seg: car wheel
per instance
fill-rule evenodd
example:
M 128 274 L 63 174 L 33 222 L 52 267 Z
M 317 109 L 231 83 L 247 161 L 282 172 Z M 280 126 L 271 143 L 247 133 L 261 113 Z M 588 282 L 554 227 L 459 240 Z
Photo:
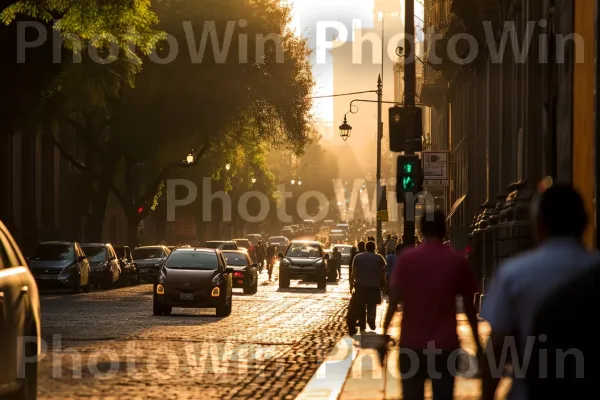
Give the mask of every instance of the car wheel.
M 323 276 L 319 278 L 317 285 L 318 289 L 326 289 L 327 284 L 327 280 L 325 276 Z
M 256 278 L 253 285 L 252 286 L 252 294 L 256 294 L 258 291 L 258 278 Z
M 168 316 L 172 313 L 172 306 L 164 306 L 162 309 L 163 315 Z
M 85 293 L 89 293 L 90 291 L 90 286 L 91 286 L 89 283 L 87 284 L 86 285 L 82 287 L 82 291 Z
M 249 279 L 245 284 L 243 288 L 243 293 L 246 294 L 252 294 L 253 286 L 253 285 Z
M 224 297 L 222 304 L 219 304 L 216 308 L 216 316 L 219 317 L 226 317 L 230 315 L 231 313 L 232 304 L 231 297 L 228 302 L 226 297 L 225 299 Z
M 286 270 L 284 269 L 280 269 L 279 278 L 279 288 L 289 288 L 290 286 L 290 278 Z
M 37 354 L 37 341 L 27 341 L 25 344 L 25 356 L 29 360 L 35 360 L 33 361 L 28 361 L 25 365 L 25 377 L 19 379 L 20 386 L 16 393 L 9 397 L 9 398 L 17 400 L 33 400 L 37 398 L 38 363 Z M 30 329 L 30 336 L 37 337 L 37 334 L 35 328 Z
M 77 294 L 81 293 L 82 289 L 81 281 L 81 277 L 80 275 L 75 286 L 73 289 L 73 293 L 76 294 Z
M 156 300 L 153 300 L 153 315 L 162 315 L 163 313 L 163 307 L 162 307 L 158 304 L 157 304 Z

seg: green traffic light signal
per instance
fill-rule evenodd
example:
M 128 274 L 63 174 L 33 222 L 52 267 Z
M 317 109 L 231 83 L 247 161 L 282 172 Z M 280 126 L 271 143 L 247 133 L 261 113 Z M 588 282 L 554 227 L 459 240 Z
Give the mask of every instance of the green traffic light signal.
M 409 162 L 409 163 L 404 164 L 404 172 L 407 173 L 411 173 L 413 169 L 413 167 L 412 163 Z
M 414 179 L 412 177 L 408 177 L 408 176 L 403 178 L 403 188 L 406 192 L 407 191 L 414 189 L 415 185 Z

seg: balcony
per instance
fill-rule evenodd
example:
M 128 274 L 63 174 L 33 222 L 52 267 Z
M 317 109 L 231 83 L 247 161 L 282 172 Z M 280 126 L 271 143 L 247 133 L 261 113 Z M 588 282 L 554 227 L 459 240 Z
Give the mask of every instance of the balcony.
M 436 33 L 444 34 L 447 28 L 450 21 L 451 15 L 451 0 L 431 0 L 430 2 L 426 2 L 426 6 L 425 17 L 427 27 L 433 28 Z

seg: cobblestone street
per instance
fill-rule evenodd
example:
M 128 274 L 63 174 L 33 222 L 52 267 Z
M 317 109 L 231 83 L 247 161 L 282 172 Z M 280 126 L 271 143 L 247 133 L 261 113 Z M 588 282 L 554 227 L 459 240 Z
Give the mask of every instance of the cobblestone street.
M 226 318 L 213 317 L 214 310 L 175 309 L 169 317 L 152 316 L 152 286 L 148 284 L 80 295 L 46 293 L 42 296 L 43 338 L 47 347 L 40 366 L 39 393 L 42 399 L 94 398 L 145 398 L 178 399 L 221 398 L 271 398 L 293 399 L 302 390 L 328 352 L 344 334 L 345 305 L 349 297 L 347 279 L 337 284 L 328 284 L 326 292 L 317 290 L 316 284 L 293 281 L 290 289 L 278 290 L 277 279 L 270 283 L 264 270 L 260 277 L 258 294 L 245 296 L 236 288 L 232 315 Z

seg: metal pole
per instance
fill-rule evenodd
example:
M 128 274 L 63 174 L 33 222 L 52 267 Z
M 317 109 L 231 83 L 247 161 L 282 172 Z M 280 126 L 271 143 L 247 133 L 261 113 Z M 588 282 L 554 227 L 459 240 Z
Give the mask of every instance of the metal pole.
M 406 54 L 404 60 L 404 81 L 405 91 L 404 96 L 405 106 L 410 107 L 415 106 L 416 86 L 416 63 L 415 65 L 416 56 L 414 16 L 414 0 L 407 0 L 405 3 L 405 44 Z M 414 245 L 415 228 L 414 213 L 415 203 L 409 204 L 405 202 L 404 209 L 404 245 Z M 411 151 L 406 151 L 407 156 L 415 153 Z
M 377 209 L 379 212 L 381 205 L 381 196 L 385 196 L 387 194 L 382 193 L 381 178 L 381 166 L 382 144 L 383 131 L 382 110 L 382 93 L 383 87 L 381 74 L 378 79 L 377 87 L 378 103 L 378 119 L 377 136 L 378 134 L 377 143 L 377 159 L 376 182 L 376 193 Z M 379 246 L 383 242 L 382 233 L 382 222 L 377 218 L 376 228 L 377 232 L 377 242 Z

